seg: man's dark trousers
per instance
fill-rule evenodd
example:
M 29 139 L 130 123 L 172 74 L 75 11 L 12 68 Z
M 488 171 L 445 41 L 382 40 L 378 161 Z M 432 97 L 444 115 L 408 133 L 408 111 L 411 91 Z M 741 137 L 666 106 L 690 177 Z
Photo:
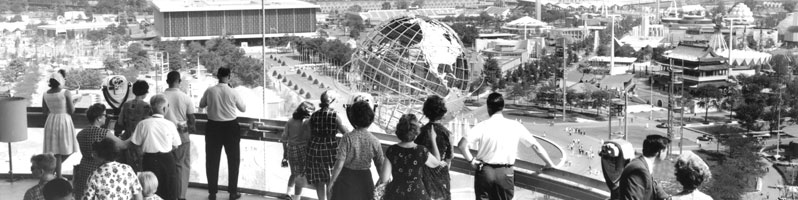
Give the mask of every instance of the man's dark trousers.
M 209 194 L 216 194 L 218 190 L 218 179 L 221 151 L 223 146 L 227 155 L 228 167 L 229 172 L 228 179 L 229 182 L 227 191 L 231 194 L 237 194 L 238 190 L 237 185 L 238 181 L 240 158 L 240 128 L 237 120 L 227 121 L 218 121 L 208 120 L 206 127 L 206 133 L 205 137 L 206 147 L 206 176 L 208 179 Z
M 179 189 L 178 184 L 179 178 L 177 171 L 176 163 L 172 153 L 144 153 L 142 161 L 142 165 L 143 171 L 151 171 L 158 178 L 158 186 L 156 194 L 166 200 L 174 200 L 178 199 Z
M 495 200 L 511 200 L 514 195 L 514 172 L 511 166 L 493 166 L 482 164 L 481 169 L 478 169 L 475 174 L 474 185 L 476 197 L 476 200 L 482 200 L 486 199 Z

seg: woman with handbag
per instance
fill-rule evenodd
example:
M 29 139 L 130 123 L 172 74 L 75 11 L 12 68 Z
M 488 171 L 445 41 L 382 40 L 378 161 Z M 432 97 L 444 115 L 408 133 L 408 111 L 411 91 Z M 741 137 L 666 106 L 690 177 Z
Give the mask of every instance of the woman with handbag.
M 440 156 L 434 141 L 431 154 L 427 148 L 422 145 L 418 145 L 413 142 L 419 132 L 420 125 L 415 115 L 411 114 L 405 114 L 400 119 L 396 128 L 396 135 L 402 142 L 391 146 L 385 151 L 386 159 L 384 160 L 382 172 L 379 184 L 386 184 L 383 199 L 387 200 L 422 199 L 431 199 L 430 195 L 426 190 L 425 181 L 421 178 L 423 168 L 436 168 L 446 164 L 438 159 Z M 435 131 L 432 129 L 430 138 L 435 138 Z M 389 173 L 391 173 L 393 180 L 388 181 Z

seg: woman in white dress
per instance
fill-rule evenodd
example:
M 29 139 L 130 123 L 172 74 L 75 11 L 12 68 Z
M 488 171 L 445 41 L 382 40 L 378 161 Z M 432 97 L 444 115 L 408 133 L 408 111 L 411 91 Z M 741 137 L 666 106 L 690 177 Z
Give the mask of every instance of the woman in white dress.
M 56 176 L 61 177 L 61 168 L 63 161 L 69 157 L 73 153 L 78 151 L 78 147 L 75 130 L 71 115 L 74 111 L 73 101 L 70 92 L 61 88 L 65 83 L 64 73 L 61 69 L 60 71 L 52 74 L 49 81 L 50 88 L 43 96 L 42 108 L 44 114 L 48 116 L 44 127 L 44 153 L 53 153 L 57 159 L 56 166 Z

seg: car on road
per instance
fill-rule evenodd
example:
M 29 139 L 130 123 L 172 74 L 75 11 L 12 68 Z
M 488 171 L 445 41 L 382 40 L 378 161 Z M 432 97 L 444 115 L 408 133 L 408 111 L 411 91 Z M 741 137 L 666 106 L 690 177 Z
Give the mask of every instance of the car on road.
M 697 138 L 700 141 L 710 141 L 714 140 L 714 136 L 713 136 L 709 134 L 705 134 Z

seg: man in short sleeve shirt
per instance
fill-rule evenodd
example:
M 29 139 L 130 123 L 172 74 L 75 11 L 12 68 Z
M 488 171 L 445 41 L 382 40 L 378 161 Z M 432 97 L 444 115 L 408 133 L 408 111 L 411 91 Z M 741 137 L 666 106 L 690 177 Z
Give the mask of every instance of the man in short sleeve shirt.
M 527 129 L 521 124 L 515 121 L 504 118 L 502 111 L 504 107 L 504 101 L 502 95 L 498 93 L 491 93 L 487 99 L 487 107 L 490 118 L 484 121 L 479 123 L 468 132 L 460 141 L 458 146 L 463 153 L 464 158 L 469 160 L 476 169 L 475 174 L 474 187 L 477 200 L 484 199 L 512 199 L 514 194 L 514 171 L 512 167 L 517 157 L 518 147 L 519 142 L 532 149 L 543 159 L 546 164 L 546 168 L 550 168 L 554 165 L 547 153 Z M 474 145 L 478 152 L 476 156 L 472 156 L 469 150 L 469 145 Z
M 166 111 L 169 105 L 164 95 L 159 94 L 152 97 L 150 102 L 153 114 L 151 118 L 143 120 L 139 122 L 134 132 L 129 140 L 130 143 L 141 146 L 143 153 L 142 165 L 143 171 L 150 171 L 154 173 L 159 181 L 158 188 L 156 194 L 164 199 L 176 199 L 179 192 L 178 188 L 178 178 L 175 159 L 171 152 L 181 144 L 180 136 L 174 123 L 165 119 L 163 115 Z
M 194 106 L 190 97 L 179 88 L 182 81 L 180 73 L 176 71 L 172 71 L 167 74 L 167 84 L 170 86 L 163 93 L 169 105 L 169 107 L 164 115 L 165 119 L 169 120 L 176 124 L 180 135 L 181 143 L 179 147 L 173 152 L 177 165 L 179 180 L 179 192 L 178 199 L 184 200 L 187 190 L 190 173 L 190 141 L 189 136 L 190 132 L 195 132 L 195 125 Z

